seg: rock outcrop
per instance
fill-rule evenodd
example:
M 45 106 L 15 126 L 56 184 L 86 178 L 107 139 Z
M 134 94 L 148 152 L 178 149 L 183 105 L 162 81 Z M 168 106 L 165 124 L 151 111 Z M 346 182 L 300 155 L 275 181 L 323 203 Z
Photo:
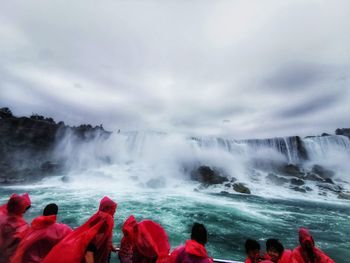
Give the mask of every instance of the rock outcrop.
M 206 186 L 218 184 L 221 184 L 228 181 L 228 178 L 223 174 L 225 173 L 221 170 L 216 168 L 212 168 L 208 166 L 200 166 L 191 171 L 191 179 L 199 182 Z
M 346 136 L 350 138 L 350 128 L 338 128 L 337 130 L 336 128 L 335 134 L 337 135 L 341 135 Z

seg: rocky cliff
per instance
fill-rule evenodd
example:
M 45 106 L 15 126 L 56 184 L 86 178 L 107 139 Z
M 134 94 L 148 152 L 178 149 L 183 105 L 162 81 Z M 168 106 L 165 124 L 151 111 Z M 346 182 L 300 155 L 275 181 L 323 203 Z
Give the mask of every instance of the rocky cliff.
M 83 142 L 91 140 L 97 137 L 107 139 L 111 133 L 104 130 L 102 126 L 81 125 L 76 127 L 71 127 L 61 122 L 56 123 L 52 118 L 47 118 L 37 115 L 33 115 L 29 117 L 15 117 L 8 108 L 0 108 L 0 115 L 0 183 L 16 183 L 36 180 L 48 175 L 60 173 L 64 171 L 64 163 L 54 157 L 53 152 L 56 144 L 68 133 L 72 134 L 79 140 Z

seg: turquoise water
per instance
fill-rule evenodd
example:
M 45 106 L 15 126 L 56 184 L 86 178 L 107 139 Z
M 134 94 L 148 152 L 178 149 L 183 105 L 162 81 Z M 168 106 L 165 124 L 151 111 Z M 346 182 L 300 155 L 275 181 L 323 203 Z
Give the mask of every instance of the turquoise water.
M 209 233 L 208 251 L 212 257 L 235 260 L 244 260 L 244 242 L 247 237 L 259 240 L 262 246 L 267 238 L 279 238 L 287 248 L 293 248 L 298 244 L 297 229 L 301 226 L 308 227 L 313 235 L 318 246 L 325 251 L 337 262 L 347 262 L 350 257 L 350 203 L 345 201 L 317 201 L 289 199 L 273 199 L 255 196 L 205 193 L 199 193 L 191 191 L 185 185 L 176 189 L 149 189 L 137 188 L 131 189 L 121 186 L 114 189 L 109 185 L 102 185 L 78 187 L 74 184 L 60 184 L 54 185 L 9 186 L 0 188 L 0 200 L 3 204 L 11 193 L 15 192 L 20 193 L 29 192 L 32 200 L 32 208 L 25 214 L 28 221 L 40 214 L 43 208 L 47 203 L 54 202 L 59 205 L 59 220 L 73 227 L 77 227 L 87 219 L 97 210 L 100 199 L 106 194 L 119 203 L 115 219 L 114 242 L 117 246 L 121 239 L 121 226 L 125 219 L 132 214 L 139 220 L 146 219 L 152 219 L 162 224 L 168 234 L 172 247 L 176 247 L 189 237 L 190 229 L 193 222 L 200 222 L 205 224 Z M 116 256 L 112 262 L 117 262 Z

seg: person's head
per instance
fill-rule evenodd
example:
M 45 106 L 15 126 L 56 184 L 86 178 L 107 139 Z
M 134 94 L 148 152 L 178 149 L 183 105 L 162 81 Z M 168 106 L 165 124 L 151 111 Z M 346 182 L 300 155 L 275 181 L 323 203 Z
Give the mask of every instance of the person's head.
M 313 238 L 309 232 L 308 229 L 304 228 L 300 228 L 299 231 L 299 242 L 301 246 L 301 247 L 305 247 L 314 246 L 314 242 Z
M 124 223 L 122 229 L 122 231 L 124 235 L 124 237 L 128 237 L 131 238 L 133 236 L 134 230 L 135 225 L 136 227 L 137 222 L 134 216 L 132 214 Z
M 251 239 L 247 239 L 245 243 L 245 249 L 247 256 L 251 259 L 255 259 L 258 255 L 259 257 L 260 249 L 260 244 L 255 240 Z
M 49 204 L 45 207 L 43 211 L 43 215 L 46 216 L 57 215 L 58 213 L 58 207 L 55 203 L 51 203 Z
M 205 245 L 207 242 L 207 231 L 204 225 L 199 223 L 194 223 L 192 227 L 191 235 L 191 239 L 194 240 L 199 243 L 203 245 Z
M 284 251 L 284 248 L 281 242 L 277 239 L 268 239 L 266 242 L 266 251 L 271 258 L 271 261 L 276 262 L 278 262 Z
M 306 228 L 300 228 L 299 231 L 299 241 L 300 245 L 302 248 L 306 253 L 310 262 L 314 262 L 315 260 L 314 248 L 315 244 L 313 238 L 309 232 Z
M 28 194 L 26 193 L 22 195 L 13 194 L 10 198 L 7 204 L 7 210 L 9 214 L 17 215 L 21 215 L 25 213 L 30 207 L 31 206 L 31 202 Z
M 100 202 L 99 211 L 101 211 L 110 214 L 112 216 L 114 216 L 117 206 L 117 203 L 116 203 L 108 197 L 106 195 Z
M 143 220 L 135 225 L 133 229 L 134 233 L 134 242 L 133 240 L 134 247 L 133 262 L 165 262 L 169 254 L 170 250 L 170 245 L 168 239 L 167 233 L 160 224 L 150 220 Z

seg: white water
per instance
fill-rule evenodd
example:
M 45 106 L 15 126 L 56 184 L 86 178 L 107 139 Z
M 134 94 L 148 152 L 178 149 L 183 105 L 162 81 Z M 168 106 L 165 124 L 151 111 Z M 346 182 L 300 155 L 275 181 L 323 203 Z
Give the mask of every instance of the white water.
M 97 187 L 101 184 L 116 188 L 120 187 L 124 189 L 150 188 L 192 191 L 199 184 L 190 180 L 188 170 L 199 165 L 205 165 L 222 169 L 228 177 L 233 177 L 250 188 L 252 194 L 267 197 L 292 198 L 333 199 L 337 196 L 329 193 L 327 197 L 321 196 L 315 182 L 306 181 L 306 185 L 314 190 L 306 194 L 291 190 L 288 184 L 281 186 L 277 186 L 265 179 L 270 170 L 266 169 L 260 169 L 253 162 L 281 164 L 298 163 L 308 168 L 315 164 L 319 164 L 334 171 L 335 175 L 333 179 L 345 189 L 349 189 L 350 159 L 350 139 L 343 136 L 333 136 L 306 138 L 302 140 L 309 157 L 307 161 L 301 160 L 297 142 L 295 137 L 278 138 L 262 140 L 238 140 L 210 137 L 193 137 L 181 134 L 174 134 L 154 132 L 127 132 L 112 134 L 108 140 L 97 139 L 86 143 L 78 142 L 74 136 L 69 134 L 57 145 L 55 153 L 57 159 L 65 159 L 70 171 L 68 177 L 71 184 L 76 183 L 81 186 L 88 186 Z M 223 190 L 233 193 L 235 192 L 221 185 L 211 187 L 203 191 L 219 192 Z

